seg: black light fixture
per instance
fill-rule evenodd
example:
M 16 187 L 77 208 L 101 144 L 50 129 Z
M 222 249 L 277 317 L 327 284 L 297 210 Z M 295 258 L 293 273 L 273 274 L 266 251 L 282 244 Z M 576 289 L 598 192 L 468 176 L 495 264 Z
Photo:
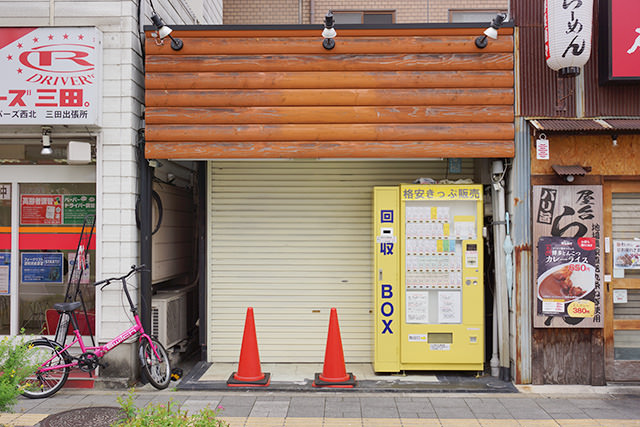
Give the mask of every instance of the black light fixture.
M 335 48 L 335 43 L 334 39 L 337 34 L 333 27 L 335 22 L 334 19 L 333 14 L 330 10 L 325 17 L 324 28 L 322 33 L 323 39 L 324 37 L 323 43 L 323 47 L 328 50 Z
M 171 40 L 171 48 L 176 51 L 182 49 L 184 43 L 180 39 L 172 37 L 171 34 L 173 31 L 169 26 L 165 25 L 161 18 L 155 13 L 150 17 L 157 31 L 157 36 L 159 41 L 156 41 L 157 44 L 162 45 L 165 37 L 169 37 Z
M 611 135 L 612 141 L 612 146 L 617 147 L 618 143 L 618 136 L 617 134 L 613 134 Z
M 53 151 L 51 147 L 51 141 L 50 137 L 52 129 L 51 127 L 47 126 L 43 126 L 42 129 L 42 136 L 41 140 L 42 144 L 42 148 L 40 154 L 44 156 L 48 156 L 53 154 Z
M 475 44 L 477 48 L 481 49 L 485 48 L 488 44 L 487 38 L 497 39 L 498 35 L 498 29 L 502 26 L 504 21 L 506 18 L 506 14 L 500 12 L 492 21 L 489 28 L 486 29 L 483 36 L 478 36 L 475 40 Z

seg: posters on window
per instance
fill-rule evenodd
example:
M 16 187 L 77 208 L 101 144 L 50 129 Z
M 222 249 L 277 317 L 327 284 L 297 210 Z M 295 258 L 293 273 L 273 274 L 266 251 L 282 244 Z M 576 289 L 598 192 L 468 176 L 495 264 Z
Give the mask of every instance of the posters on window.
M 33 194 L 35 195 L 21 195 L 21 224 L 26 225 L 58 225 L 62 224 L 62 195 Z
M 58 194 L 53 195 L 45 194 L 21 194 L 20 221 L 21 225 L 83 225 L 86 215 L 95 215 L 96 205 L 96 196 L 89 194 L 64 195 Z
M 59 252 L 25 252 L 21 254 L 21 282 L 25 284 L 46 283 L 51 283 L 62 284 L 64 273 L 63 254 Z
M 69 282 L 73 284 L 77 284 L 80 278 L 79 284 L 90 284 L 90 273 L 91 269 L 90 260 L 90 256 L 84 252 L 84 247 L 80 253 L 78 257 L 76 257 L 76 252 L 68 252 L 68 271 L 73 272 L 72 276 L 69 281 Z M 74 268 L 74 264 L 77 258 L 78 262 L 78 268 Z
M 584 327 L 588 328 L 603 327 L 604 316 L 602 299 L 603 295 L 602 210 L 602 186 L 557 186 L 543 185 L 533 187 L 533 196 L 532 200 L 533 238 L 536 245 L 534 252 L 535 275 L 533 296 L 534 326 L 539 328 L 560 327 Z
M 9 252 L 0 253 L 0 295 L 10 295 L 10 260 L 11 256 Z
M 640 241 L 632 240 L 614 240 L 613 245 L 613 253 L 614 269 L 640 269 Z

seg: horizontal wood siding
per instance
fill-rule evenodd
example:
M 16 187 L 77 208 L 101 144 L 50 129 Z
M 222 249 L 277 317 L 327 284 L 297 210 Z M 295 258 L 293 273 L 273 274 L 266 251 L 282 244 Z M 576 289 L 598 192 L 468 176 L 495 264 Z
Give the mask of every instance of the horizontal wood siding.
M 176 53 L 168 45 L 158 46 L 147 34 L 146 83 L 146 154 L 148 158 L 231 159 L 256 158 L 352 158 L 513 157 L 513 31 L 507 28 L 484 49 L 475 48 L 474 40 L 482 29 L 466 28 L 406 28 L 371 30 L 345 30 L 340 32 L 333 50 L 324 50 L 319 30 L 231 30 L 226 27 L 215 30 L 209 28 L 201 30 L 178 29 L 172 34 L 184 40 L 184 48 Z

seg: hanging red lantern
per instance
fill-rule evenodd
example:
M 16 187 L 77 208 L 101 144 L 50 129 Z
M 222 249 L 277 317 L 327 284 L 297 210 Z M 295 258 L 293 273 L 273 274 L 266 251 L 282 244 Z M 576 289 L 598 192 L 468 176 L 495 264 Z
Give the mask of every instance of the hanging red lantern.
M 547 65 L 552 69 L 559 72 L 561 76 L 574 76 L 579 74 L 581 69 L 589 59 L 591 51 L 591 47 L 593 12 L 593 0 L 545 0 L 545 53 Z

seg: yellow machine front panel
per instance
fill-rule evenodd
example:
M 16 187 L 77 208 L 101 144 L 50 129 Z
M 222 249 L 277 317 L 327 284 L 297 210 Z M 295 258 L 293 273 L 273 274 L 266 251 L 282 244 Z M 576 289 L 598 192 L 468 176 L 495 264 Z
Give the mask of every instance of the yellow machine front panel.
M 401 238 L 400 263 L 400 301 L 401 307 L 400 364 L 402 370 L 482 370 L 484 361 L 484 308 L 482 220 L 482 185 L 401 185 L 400 190 L 400 232 Z

